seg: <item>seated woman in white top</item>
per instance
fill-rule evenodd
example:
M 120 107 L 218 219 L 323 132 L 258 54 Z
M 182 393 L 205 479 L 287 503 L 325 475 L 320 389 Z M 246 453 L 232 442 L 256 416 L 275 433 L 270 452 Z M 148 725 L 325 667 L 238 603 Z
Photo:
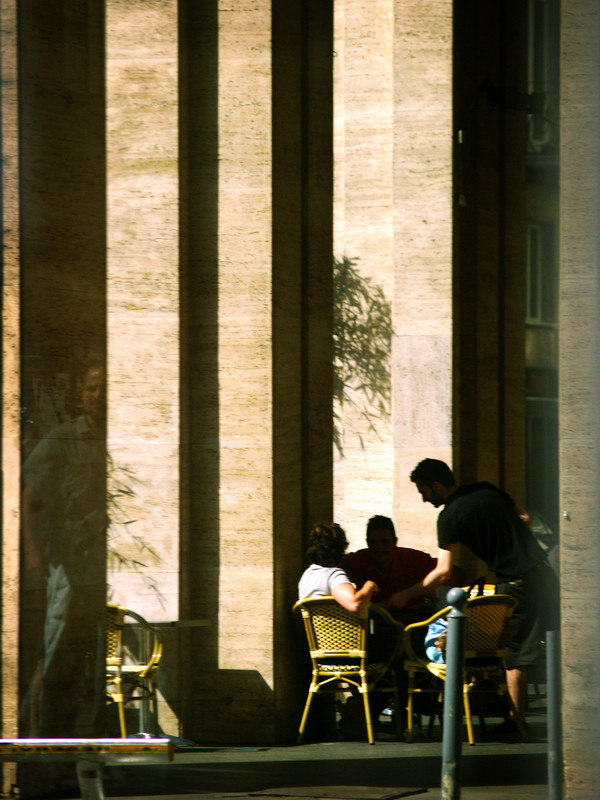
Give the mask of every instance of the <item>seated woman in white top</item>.
M 348 544 L 344 530 L 336 523 L 320 522 L 314 525 L 310 533 L 306 557 L 310 565 L 300 578 L 298 589 L 300 601 L 309 597 L 333 596 L 346 610 L 357 612 L 369 601 L 372 594 L 378 591 L 377 585 L 372 581 L 367 581 L 358 591 L 345 572 L 340 566 Z

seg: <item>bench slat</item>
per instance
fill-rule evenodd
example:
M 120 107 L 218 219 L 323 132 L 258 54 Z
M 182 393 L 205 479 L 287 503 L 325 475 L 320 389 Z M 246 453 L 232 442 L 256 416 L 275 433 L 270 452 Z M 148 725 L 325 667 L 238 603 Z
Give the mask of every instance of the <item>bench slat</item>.
M 172 742 L 168 739 L 151 739 L 147 738 L 133 739 L 0 739 L 0 761 L 57 760 L 73 760 L 79 758 L 93 759 L 107 763 L 140 763 L 156 761 L 173 760 L 174 750 Z

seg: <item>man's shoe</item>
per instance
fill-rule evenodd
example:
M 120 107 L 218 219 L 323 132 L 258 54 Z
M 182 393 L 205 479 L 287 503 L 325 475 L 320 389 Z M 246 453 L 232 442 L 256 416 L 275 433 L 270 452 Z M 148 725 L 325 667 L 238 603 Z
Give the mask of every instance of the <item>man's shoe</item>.
M 528 740 L 528 731 L 526 723 L 523 723 L 523 728 L 522 732 L 517 723 L 514 719 L 510 718 L 505 720 L 494 728 L 491 732 L 492 737 L 496 737 L 510 739 L 511 741 L 518 740 Z

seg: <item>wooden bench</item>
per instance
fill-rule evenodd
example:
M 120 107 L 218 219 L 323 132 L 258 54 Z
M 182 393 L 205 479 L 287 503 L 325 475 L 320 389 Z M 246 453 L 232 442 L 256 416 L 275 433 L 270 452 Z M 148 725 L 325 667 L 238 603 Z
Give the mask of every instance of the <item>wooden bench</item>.
M 126 765 L 131 764 L 160 763 L 173 760 L 174 754 L 173 744 L 169 739 L 155 738 L 124 739 L 120 738 L 86 739 L 0 739 L 0 762 L 32 762 L 73 761 L 76 766 L 76 773 L 82 800 L 105 800 L 102 777 L 102 767 L 106 764 Z

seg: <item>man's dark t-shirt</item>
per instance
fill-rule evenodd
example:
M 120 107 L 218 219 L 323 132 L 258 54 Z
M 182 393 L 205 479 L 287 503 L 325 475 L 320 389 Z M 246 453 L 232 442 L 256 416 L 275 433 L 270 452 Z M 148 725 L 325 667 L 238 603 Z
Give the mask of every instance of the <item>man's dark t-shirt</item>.
M 545 559 L 544 552 L 525 523 L 520 518 L 514 508 L 514 503 L 510 496 L 490 483 L 481 482 L 459 487 L 449 497 L 438 518 L 438 543 L 440 547 L 459 542 L 465 545 L 487 564 L 488 568 L 496 574 L 498 581 L 511 581 L 521 578 Z

